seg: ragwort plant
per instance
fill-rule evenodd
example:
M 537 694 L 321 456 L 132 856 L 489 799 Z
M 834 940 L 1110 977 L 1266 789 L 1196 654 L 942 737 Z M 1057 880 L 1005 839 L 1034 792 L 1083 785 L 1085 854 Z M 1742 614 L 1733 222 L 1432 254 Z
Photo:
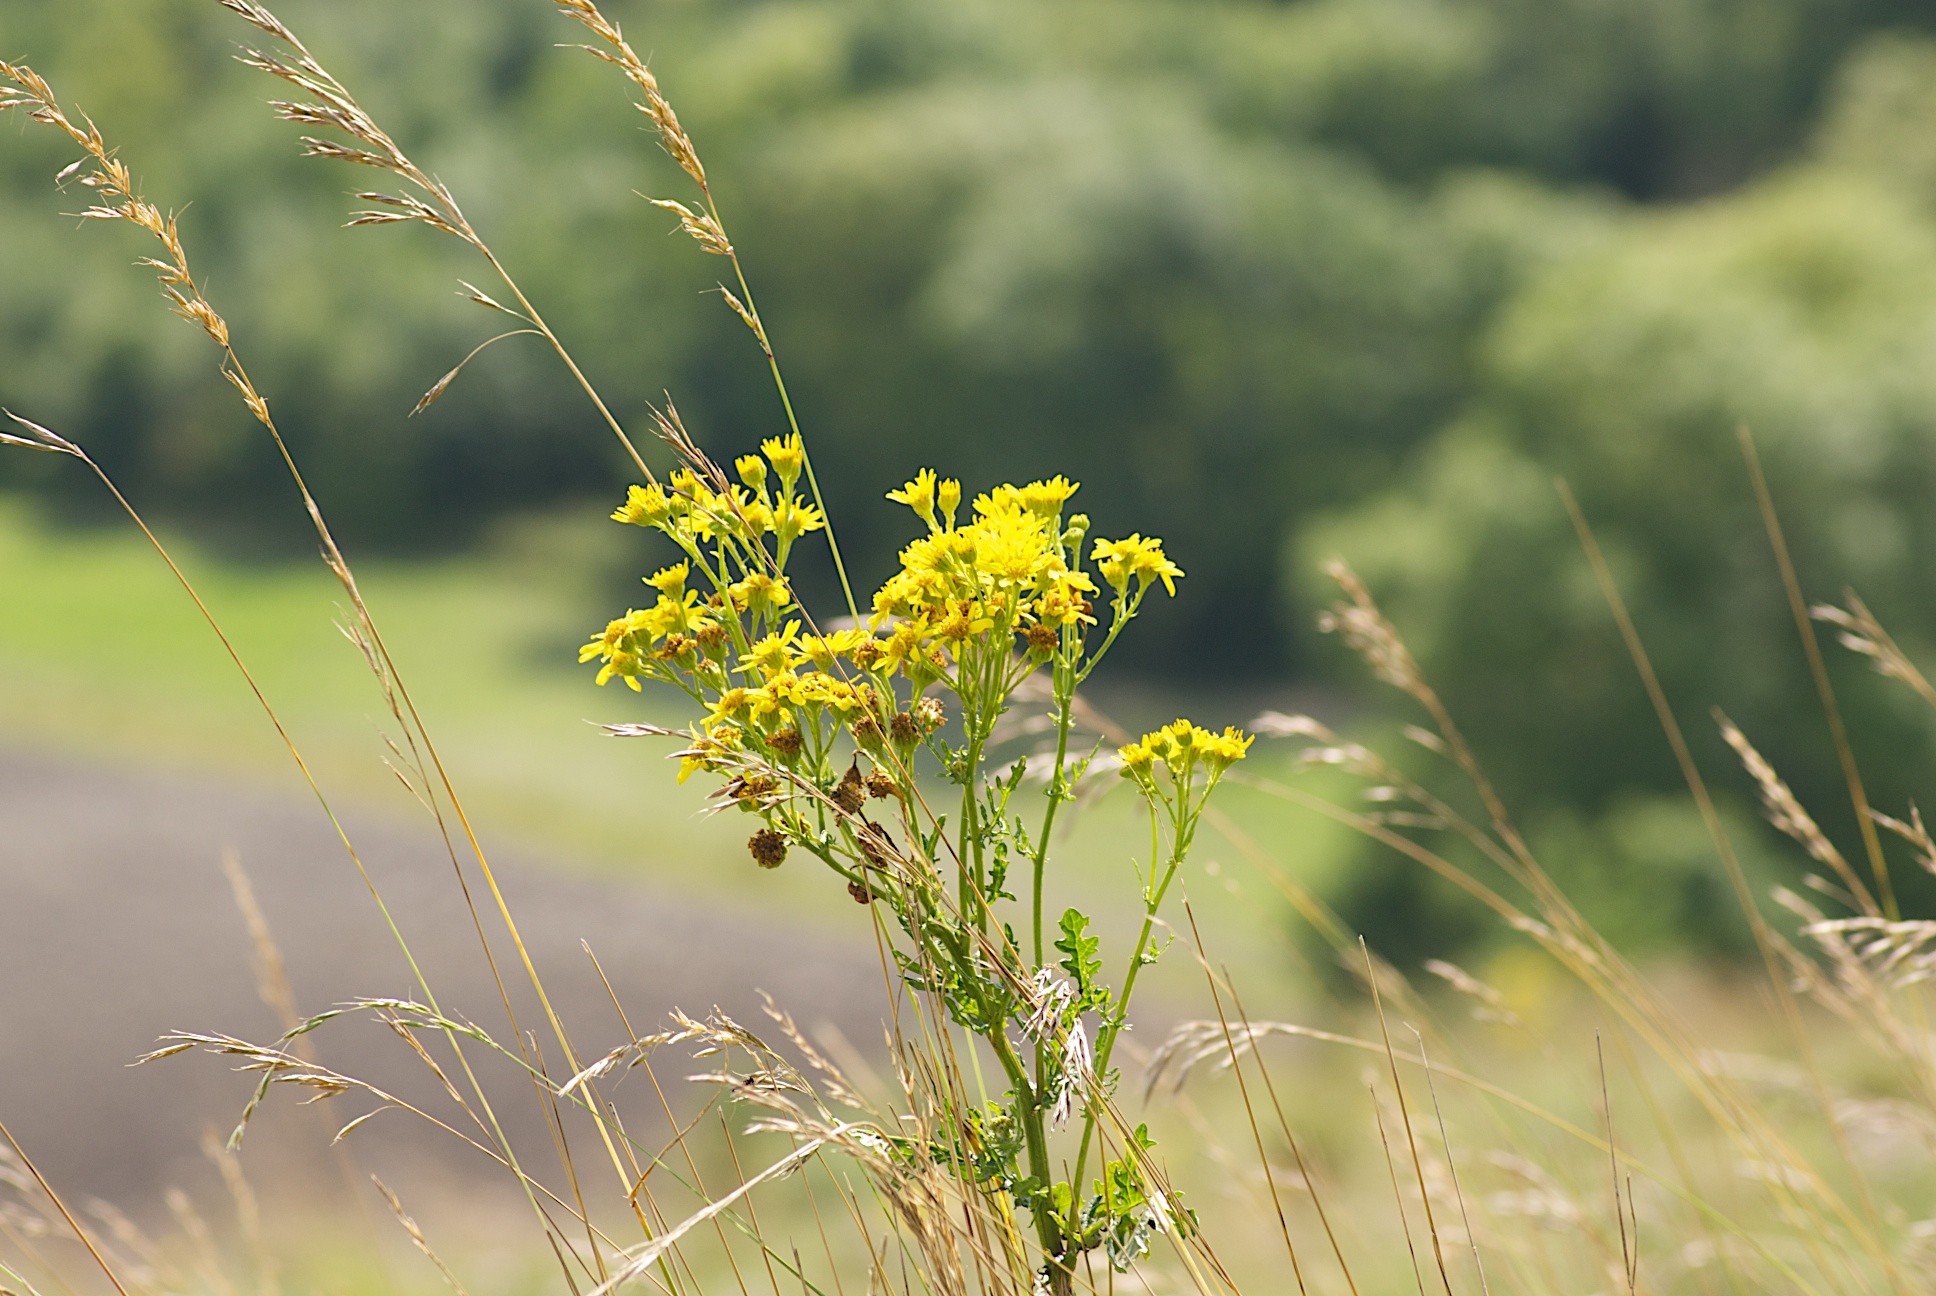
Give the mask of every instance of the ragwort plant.
M 1099 763 L 1096 750 L 1070 758 L 1076 694 L 1159 583 L 1169 593 L 1182 572 L 1154 538 L 1090 539 L 1088 517 L 1064 511 L 1077 486 L 1064 478 L 998 487 L 974 498 L 964 518 L 962 485 L 926 469 L 887 497 L 908 507 L 925 529 L 900 552 L 900 568 L 874 594 L 867 622 L 822 632 L 798 603 L 785 574 L 797 541 L 825 527 L 824 514 L 796 491 L 805 459 L 798 436 L 774 438 L 735 462 L 736 483 L 692 448 L 672 412 L 665 431 L 690 460 L 663 485 L 634 486 L 612 518 L 661 533 L 680 559 L 644 578 L 657 600 L 611 621 L 580 653 L 599 664 L 598 683 L 655 681 L 682 690 L 704 714 L 685 734 L 649 725 L 613 725 L 617 734 L 680 736 L 681 779 L 701 771 L 720 781 L 714 799 L 760 820 L 747 848 L 758 865 L 775 869 L 797 851 L 823 864 L 861 905 L 880 906 L 895 966 L 906 985 L 937 1002 L 953 1024 L 985 1044 L 1009 1085 L 998 1101 L 981 1105 L 959 1084 L 942 1092 L 944 1138 L 921 1149 L 1031 1219 L 1050 1288 L 1064 1291 L 1081 1255 L 1099 1249 L 1120 1269 L 1147 1251 L 1149 1236 L 1185 1219 L 1145 1170 L 1150 1141 L 1144 1127 L 1084 1185 L 1103 1104 L 1118 1079 L 1110 1064 L 1141 969 L 1157 959 L 1157 915 L 1189 851 L 1208 796 L 1252 740 L 1179 720 L 1119 750 L 1112 761 L 1146 801 L 1151 834 L 1140 931 L 1118 979 L 1110 981 L 1087 914 L 1071 907 L 1048 930 L 1043 900 L 1058 811 Z M 1024 683 L 1044 673 L 1056 747 L 1038 795 L 1030 785 L 1028 759 L 991 769 L 996 731 Z M 1050 1140 L 1072 1121 L 1079 1130 L 1072 1173 L 1057 1175 Z

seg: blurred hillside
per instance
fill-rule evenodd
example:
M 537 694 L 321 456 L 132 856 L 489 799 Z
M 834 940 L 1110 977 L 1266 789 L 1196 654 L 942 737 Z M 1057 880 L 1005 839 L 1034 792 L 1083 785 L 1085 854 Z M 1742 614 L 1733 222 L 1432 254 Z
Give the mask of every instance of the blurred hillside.
M 926 462 L 974 481 L 1069 471 L 1100 530 L 1163 533 L 1191 577 L 1124 647 L 1148 673 L 1354 678 L 1304 631 L 1325 595 L 1315 564 L 1336 551 L 1357 561 L 1541 834 L 1621 893 L 1637 868 L 1669 872 L 1632 921 L 1676 930 L 1701 920 L 1689 817 L 1665 806 L 1676 779 L 1550 483 L 1561 474 L 1577 489 L 1692 728 L 1719 702 L 1818 803 L 1835 787 L 1836 760 L 1799 707 L 1812 694 L 1732 437 L 1741 422 L 1756 431 L 1811 595 L 1854 583 L 1913 653 L 1936 635 L 1926 584 L 1936 549 L 1936 5 L 1920 0 L 1169 0 L 613 0 L 704 152 L 790 378 L 846 547 L 878 576 L 902 534 L 880 492 Z M 625 476 L 580 398 L 524 338 L 497 346 L 435 408 L 406 422 L 416 397 L 492 327 L 454 291 L 476 268 L 426 231 L 337 229 L 363 177 L 297 157 L 294 136 L 261 106 L 271 87 L 227 57 L 249 32 L 210 0 L 0 0 L 0 47 L 41 67 L 119 142 L 159 203 L 191 206 L 187 242 L 340 530 L 361 549 L 462 549 L 497 515 L 562 501 L 607 501 Z M 704 442 L 737 452 L 778 425 L 759 355 L 710 290 L 716 270 L 634 193 L 683 194 L 606 67 L 552 46 L 575 38 L 541 0 L 289 0 L 280 9 L 416 156 L 449 183 L 630 424 L 668 390 Z M 89 444 L 143 506 L 243 555 L 308 550 L 281 474 L 191 332 L 162 322 L 126 242 L 58 218 L 82 204 L 45 183 L 69 158 L 27 134 L 0 148 L 0 398 Z M 1899 807 L 1935 750 L 1898 700 L 1839 663 L 1882 805 Z M 97 492 L 41 455 L 0 458 L 0 482 L 85 517 Z M 1357 918 L 1391 912 L 1395 874 L 1367 868 Z

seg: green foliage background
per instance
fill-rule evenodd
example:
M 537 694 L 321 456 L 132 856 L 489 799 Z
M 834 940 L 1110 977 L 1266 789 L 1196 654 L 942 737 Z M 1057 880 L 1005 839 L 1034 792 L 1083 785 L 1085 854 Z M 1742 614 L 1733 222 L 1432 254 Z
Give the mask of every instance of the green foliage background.
M 1674 700 L 1711 755 L 1704 709 L 1721 704 L 1819 806 L 1837 779 L 1732 436 L 1754 429 L 1812 595 L 1854 584 L 1914 653 L 1936 633 L 1928 582 L 1936 530 L 1936 5 L 1917 0 L 676 0 L 612 0 L 706 155 L 789 375 L 848 549 L 883 575 L 901 533 L 880 492 L 925 462 L 985 482 L 1068 470 L 1100 530 L 1163 533 L 1191 576 L 1125 649 L 1146 674 L 1356 680 L 1305 628 L 1325 596 L 1317 561 L 1338 552 L 1361 567 L 1544 842 L 1638 931 L 1703 933 L 1717 904 L 1674 773 L 1550 483 L 1564 475 L 1598 530 Z M 293 135 L 260 105 L 269 87 L 227 57 L 248 32 L 209 0 L 0 0 L 0 50 L 40 66 L 111 135 L 163 205 L 189 205 L 188 245 L 342 532 L 356 547 L 462 549 L 501 513 L 610 496 L 624 474 L 582 401 L 525 339 L 498 346 L 424 416 L 402 415 L 494 322 L 453 296 L 469 265 L 424 231 L 335 229 L 363 177 L 297 158 Z M 634 194 L 681 191 L 606 68 L 551 46 L 574 37 L 541 0 L 287 0 L 285 15 L 420 160 L 445 179 L 632 424 L 668 389 L 705 442 L 737 452 L 777 426 L 756 350 L 709 290 L 718 271 Z M 243 555 L 300 552 L 305 542 L 281 476 L 189 330 L 163 328 L 120 240 L 76 235 L 46 181 L 68 158 L 30 133 L 0 148 L 0 399 L 87 442 L 144 505 Z M 1880 804 L 1898 808 L 1930 766 L 1929 729 L 1893 693 L 1838 665 Z M 1458 910 L 1368 857 L 1341 899 L 1357 924 L 1439 947 L 1461 940 Z M 54 497 L 70 515 L 98 507 L 89 485 L 32 455 L 0 459 L 0 486 Z

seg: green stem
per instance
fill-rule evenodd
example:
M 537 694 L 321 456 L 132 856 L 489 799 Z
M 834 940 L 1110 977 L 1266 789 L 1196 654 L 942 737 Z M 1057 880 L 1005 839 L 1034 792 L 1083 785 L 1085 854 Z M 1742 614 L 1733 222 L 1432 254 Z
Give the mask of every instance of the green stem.
M 981 724 L 976 723 L 970 735 L 963 786 L 963 802 L 957 849 L 958 877 L 958 900 L 963 921 L 967 922 L 980 907 L 976 900 L 980 890 L 979 808 L 976 793 L 979 768 L 984 742 Z M 969 722 L 964 712 L 964 724 Z
M 1016 1092 L 1018 1109 L 1021 1114 L 1031 1177 L 1038 1187 L 1030 1207 L 1031 1215 L 1045 1259 L 1053 1260 L 1060 1253 L 1062 1240 L 1045 1193 L 1050 1183 L 1050 1164 L 1037 1089 L 1031 1085 L 1002 1027 L 998 1025 L 986 1035 Z
M 1100 1090 L 1106 1079 L 1113 1050 L 1127 1016 L 1127 1011 L 1154 927 L 1155 918 L 1186 853 L 1193 833 L 1194 820 L 1172 821 L 1175 832 L 1172 849 L 1160 882 L 1155 882 L 1146 894 L 1146 913 L 1122 985 L 1115 1009 L 1103 1023 L 1098 1036 L 1095 1072 L 1098 1093 L 1085 1112 L 1082 1135 L 1071 1183 L 1072 1191 L 1079 1191 L 1086 1167 L 1086 1160 L 1104 1100 Z M 1152 829 L 1152 862 L 1157 857 L 1160 841 L 1160 830 L 1153 801 L 1150 806 Z M 1188 790 L 1187 786 L 1178 789 L 1178 805 L 1187 805 Z
M 1057 741 L 1054 771 L 1048 788 L 1048 801 L 1033 860 L 1033 892 L 1032 897 L 1033 963 L 1038 968 L 1043 964 L 1044 950 L 1043 893 L 1046 861 L 1051 835 L 1059 806 L 1066 797 L 1065 772 L 1069 736 L 1072 724 L 1074 683 L 1072 662 L 1067 671 L 1059 660 L 1056 667 Z

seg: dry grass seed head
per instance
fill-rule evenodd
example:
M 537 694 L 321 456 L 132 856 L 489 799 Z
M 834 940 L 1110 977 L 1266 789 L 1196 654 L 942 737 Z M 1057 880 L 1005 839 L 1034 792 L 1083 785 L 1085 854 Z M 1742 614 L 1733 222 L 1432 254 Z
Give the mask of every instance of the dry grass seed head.
M 1345 601 L 1336 604 L 1318 619 L 1321 632 L 1337 634 L 1366 661 L 1380 679 L 1414 696 L 1423 689 L 1423 680 L 1414 658 L 1394 628 L 1377 607 L 1369 591 L 1357 574 L 1342 560 L 1332 560 L 1324 569 L 1345 595 Z
M 1851 591 L 1844 591 L 1845 606 L 1819 605 L 1809 610 L 1814 619 L 1837 628 L 1837 641 L 1846 649 L 1869 658 L 1877 673 L 1906 684 L 1927 702 L 1936 706 L 1936 689 L 1900 648 L 1863 601 Z
M 82 219 L 127 221 L 159 240 L 167 258 L 143 258 L 139 263 L 155 272 L 173 312 L 198 326 L 225 352 L 229 346 L 229 325 L 203 298 L 191 274 L 174 215 L 164 213 L 138 196 L 136 183 L 128 167 L 115 157 L 91 119 L 79 126 L 61 107 L 49 83 L 29 66 L 0 62 L 0 75 L 15 88 L 0 94 L 0 109 L 24 108 L 31 120 L 59 130 L 82 149 L 84 155 L 58 173 L 56 183 L 63 186 L 71 179 L 94 194 L 95 204 L 78 214 Z
M 661 91 L 656 77 L 627 42 L 618 26 L 607 19 L 593 0 L 553 0 L 558 10 L 590 31 L 604 46 L 579 46 L 602 61 L 618 67 L 640 92 L 644 101 L 636 106 L 654 123 L 665 149 L 703 192 L 710 192 L 703 167 L 693 143 L 681 125 L 676 113 Z
M 1723 715 L 1716 713 L 1722 737 L 1735 752 L 1757 787 L 1766 817 L 1779 830 L 1802 846 L 1809 856 L 1832 871 L 1840 884 L 1847 889 L 1866 913 L 1879 912 L 1868 892 L 1841 853 L 1826 836 L 1775 770 L 1738 728 Z

